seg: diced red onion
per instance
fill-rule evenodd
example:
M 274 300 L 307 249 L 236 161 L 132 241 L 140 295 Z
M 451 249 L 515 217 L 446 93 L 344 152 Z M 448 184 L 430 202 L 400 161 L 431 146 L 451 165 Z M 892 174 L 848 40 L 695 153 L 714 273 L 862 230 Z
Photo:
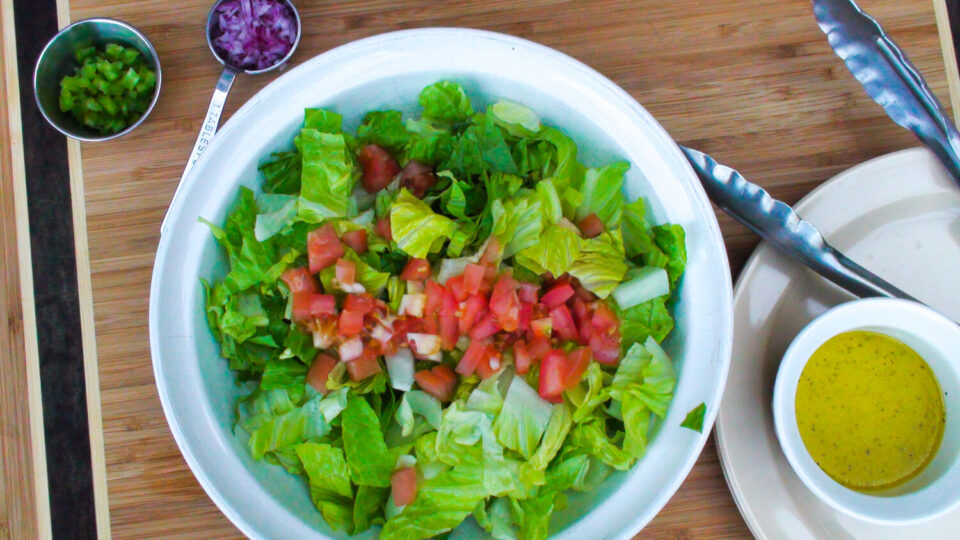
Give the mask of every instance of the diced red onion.
M 227 0 L 217 7 L 217 22 L 221 34 L 213 40 L 214 46 L 233 66 L 254 70 L 265 69 L 274 65 L 288 54 L 296 38 L 298 29 L 292 13 L 286 3 L 278 0 Z

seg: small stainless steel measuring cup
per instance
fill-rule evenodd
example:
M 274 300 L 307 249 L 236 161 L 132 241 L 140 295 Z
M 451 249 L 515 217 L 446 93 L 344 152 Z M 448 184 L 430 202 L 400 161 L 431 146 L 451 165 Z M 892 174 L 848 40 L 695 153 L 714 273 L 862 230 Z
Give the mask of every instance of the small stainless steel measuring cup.
M 224 67 L 216 86 L 201 129 L 171 202 L 171 206 L 180 194 L 184 179 L 209 145 L 218 128 L 221 115 L 230 89 L 237 75 L 242 72 L 251 75 L 259 75 L 276 69 L 284 65 L 294 53 L 299 43 L 302 31 L 302 27 L 299 14 L 294 5 L 288 0 L 281 0 L 289 7 L 297 26 L 295 38 L 288 53 L 272 65 L 264 69 L 252 70 L 233 65 L 219 53 L 213 42 L 216 37 L 214 33 L 218 28 L 217 9 L 225 0 L 219 0 L 211 7 L 206 24 L 206 37 L 208 46 L 212 54 Z M 166 228 L 168 210 L 161 225 L 161 235 Z

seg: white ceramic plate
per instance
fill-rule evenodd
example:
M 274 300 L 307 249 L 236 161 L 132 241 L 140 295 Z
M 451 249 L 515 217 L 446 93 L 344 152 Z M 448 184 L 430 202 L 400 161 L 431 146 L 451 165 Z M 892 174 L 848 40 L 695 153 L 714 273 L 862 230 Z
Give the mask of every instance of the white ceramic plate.
M 725 475 L 745 520 L 758 538 L 956 538 L 960 527 L 960 509 L 922 524 L 896 527 L 876 525 L 840 513 L 815 497 L 794 473 L 781 450 L 774 429 L 771 406 L 772 393 L 780 359 L 793 338 L 812 318 L 853 297 L 765 245 L 760 246 L 746 265 L 736 286 L 734 306 L 735 332 L 729 383 L 717 421 L 717 440 Z M 802 217 L 817 226 L 831 244 L 891 283 L 956 320 L 960 320 L 960 287 L 956 278 L 960 267 L 960 191 L 929 152 L 914 148 L 875 159 L 840 174 L 804 198 L 796 207 Z
M 531 106 L 549 124 L 557 126 L 576 139 L 584 164 L 597 165 L 619 157 L 633 163 L 624 187 L 629 198 L 648 197 L 654 221 L 680 223 L 687 232 L 688 265 L 676 307 L 677 328 L 665 345 L 675 360 L 680 375 L 675 397 L 644 458 L 630 471 L 615 475 L 593 493 L 571 497 L 569 509 L 557 513 L 551 529 L 561 538 L 622 538 L 636 532 L 661 509 L 692 468 L 712 424 L 726 378 L 732 331 L 732 294 L 724 246 L 712 209 L 696 178 L 672 139 L 629 95 L 601 75 L 565 55 L 527 41 L 498 34 L 462 29 L 428 29 L 387 34 L 345 45 L 306 62 L 279 78 L 245 104 L 225 125 L 183 185 L 182 195 L 170 209 L 167 232 L 161 238 L 152 280 L 149 319 L 152 356 L 159 394 L 170 428 L 189 466 L 212 499 L 246 535 L 265 538 L 345 537 L 330 530 L 313 507 L 303 481 L 274 466 L 251 460 L 245 447 L 246 437 L 232 432 L 234 402 L 241 392 L 205 323 L 200 277 L 222 277 L 226 263 L 207 227 L 197 222 L 199 216 L 221 224 L 241 184 L 259 190 L 257 164 L 275 150 L 291 147 L 306 107 L 327 107 L 344 114 L 346 130 L 354 130 L 366 111 L 389 108 L 415 114 L 417 95 L 423 87 L 441 78 L 458 80 L 481 108 L 501 97 Z M 679 427 L 687 412 L 703 402 L 708 405 L 704 434 Z

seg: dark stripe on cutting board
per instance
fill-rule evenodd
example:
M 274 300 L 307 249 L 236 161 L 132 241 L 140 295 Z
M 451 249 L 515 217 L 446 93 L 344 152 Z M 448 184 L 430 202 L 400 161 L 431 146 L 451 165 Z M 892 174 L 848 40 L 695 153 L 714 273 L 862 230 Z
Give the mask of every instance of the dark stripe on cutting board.
M 42 48 L 58 29 L 56 0 L 14 0 L 14 7 L 26 177 L 41 388 L 51 522 L 53 538 L 85 539 L 97 537 L 83 359 L 79 301 L 66 139 L 46 123 L 35 103 L 32 84 L 34 66 Z

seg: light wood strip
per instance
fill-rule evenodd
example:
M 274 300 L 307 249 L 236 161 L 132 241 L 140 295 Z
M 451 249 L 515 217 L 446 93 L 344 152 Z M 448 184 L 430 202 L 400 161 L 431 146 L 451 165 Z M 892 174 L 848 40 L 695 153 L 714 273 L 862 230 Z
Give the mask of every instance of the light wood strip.
M 933 0 L 934 8 L 945 68 L 950 94 L 951 107 L 955 115 L 954 122 L 958 123 L 956 116 L 956 111 L 960 111 L 960 68 L 958 68 L 957 57 L 948 12 L 946 0 Z
M 293 64 L 355 39 L 398 29 L 431 26 L 469 26 L 518 35 L 558 49 L 597 69 L 636 97 L 679 142 L 710 153 L 770 190 L 777 197 L 792 203 L 838 172 L 871 158 L 917 144 L 912 135 L 892 123 L 849 74 L 816 25 L 808 0 L 727 0 L 719 3 L 696 0 L 528 0 L 462 0 L 458 2 L 365 0 L 350 2 L 297 2 L 305 31 Z M 151 365 L 147 327 L 149 285 L 159 226 L 198 131 L 220 68 L 207 49 L 203 26 L 210 3 L 176 0 L 146 4 L 132 0 L 69 0 L 73 19 L 107 15 L 130 22 L 145 32 L 159 52 L 164 72 L 163 92 L 155 110 L 140 128 L 116 141 L 83 145 L 83 169 L 112 533 L 119 539 L 159 536 L 236 537 L 240 534 L 209 500 L 187 468 L 169 432 L 158 400 Z M 711 441 L 683 486 L 642 535 L 655 538 L 744 537 L 749 534 L 730 496 Z M 863 0 L 859 2 L 904 47 L 944 104 L 949 101 L 935 14 L 929 0 Z M 724 215 L 718 215 L 735 276 L 758 239 Z M 277 75 L 238 78 L 229 100 L 225 118 Z
M 76 261 L 77 267 L 79 306 L 89 436 L 94 497 L 95 518 L 98 538 L 105 539 L 111 538 L 108 493 L 98 366 L 88 243 L 81 149 L 79 140 L 67 138 L 68 158 Z M 57 0 L 58 27 L 63 28 L 71 23 L 69 0 Z
M 0 376 L 0 525 L 0 538 L 51 538 L 51 529 L 44 438 L 30 243 L 16 51 L 16 44 L 12 0 L 0 0 L 0 91 L 2 95 L 0 102 L 0 228 Z

